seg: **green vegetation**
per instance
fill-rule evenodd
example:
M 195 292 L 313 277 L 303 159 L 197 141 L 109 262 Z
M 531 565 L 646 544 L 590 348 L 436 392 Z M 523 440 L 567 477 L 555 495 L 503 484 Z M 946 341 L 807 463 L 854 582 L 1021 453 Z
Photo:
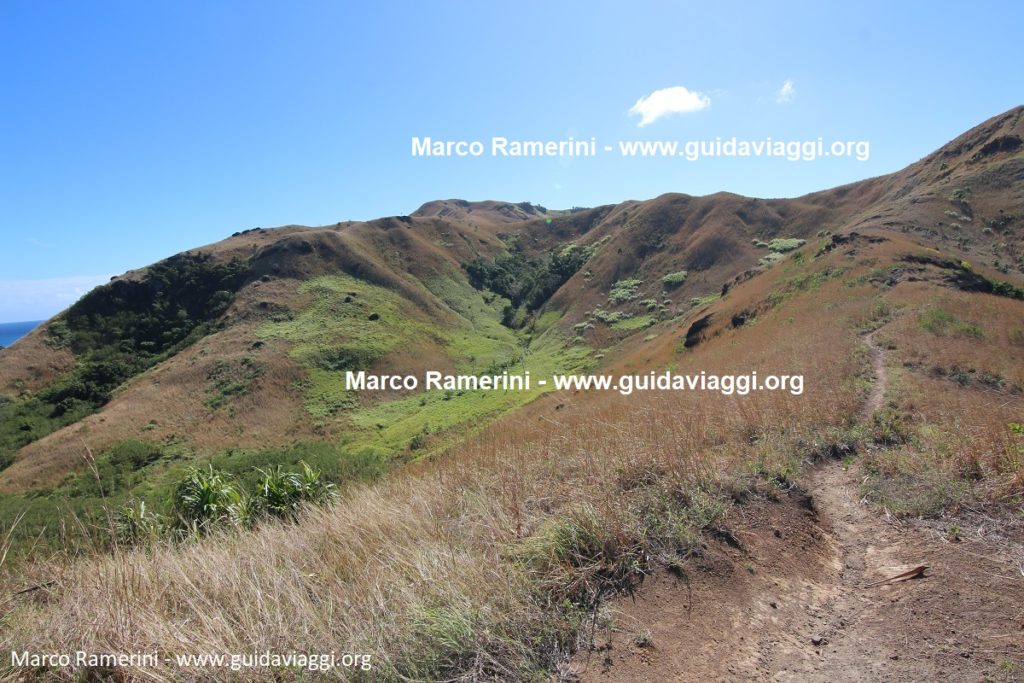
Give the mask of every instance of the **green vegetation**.
M 0 468 L 10 465 L 18 448 L 90 414 L 109 401 L 115 389 L 129 379 L 179 351 L 211 331 L 217 320 L 229 306 L 244 276 L 246 267 L 241 261 L 220 263 L 205 255 L 182 254 L 150 266 L 139 280 L 117 280 L 92 290 L 70 308 L 64 316 L 49 325 L 47 343 L 54 347 L 69 349 L 76 357 L 74 368 L 35 396 L 0 402 Z
M 950 202 L 963 208 L 969 208 L 971 196 L 971 189 L 966 187 L 964 188 L 957 188 L 953 190 L 949 197 Z
M 300 292 L 312 295 L 311 304 L 288 320 L 268 323 L 259 330 L 260 337 L 284 339 L 292 344 L 288 354 L 308 370 L 301 386 L 307 411 L 323 425 L 330 421 L 344 430 L 343 443 L 347 451 L 365 452 L 382 462 L 409 451 L 428 453 L 449 443 L 456 428 L 474 425 L 532 400 L 548 388 L 535 385 L 531 391 L 419 392 L 361 406 L 355 393 L 345 390 L 342 372 L 367 368 L 390 354 L 407 353 L 411 355 L 430 347 L 448 356 L 459 371 L 481 374 L 530 371 L 534 377 L 577 368 L 590 362 L 589 347 L 567 345 L 552 326 L 561 316 L 561 311 L 545 311 L 519 334 L 500 324 L 502 299 L 490 293 L 483 293 L 452 278 L 438 278 L 425 283 L 430 293 L 444 302 L 452 312 L 449 318 L 428 320 L 421 310 L 392 290 L 343 274 L 315 278 L 301 285 Z M 565 248 L 561 252 L 567 259 L 578 250 Z
M 776 238 L 767 243 L 767 247 L 771 252 L 784 253 L 792 251 L 806 244 L 806 240 L 795 238 Z
M 664 275 L 661 279 L 663 285 L 668 288 L 673 288 L 682 285 L 686 280 L 688 276 L 688 272 L 684 270 L 674 272 Z
M 634 331 L 647 328 L 656 323 L 655 317 L 651 315 L 643 315 L 616 321 L 611 324 L 612 329 L 620 331 Z
M 120 352 L 153 357 L 169 352 L 198 337 L 196 333 L 208 331 L 202 328 L 223 313 L 232 301 L 246 271 L 245 263 L 238 261 L 219 263 L 207 255 L 181 254 L 151 266 L 140 280 L 117 280 L 93 290 L 70 308 L 64 319 L 50 328 L 52 344 L 70 347 L 77 355 L 114 347 Z
M 96 407 L 87 403 L 70 404 L 59 408 L 38 397 L 32 397 L 19 400 L 11 400 L 0 396 L 0 469 L 7 467 L 13 462 L 18 449 L 56 430 L 73 423 L 93 412 Z
M 559 320 L 564 316 L 563 312 L 556 310 L 546 310 L 533 321 L 531 328 L 531 332 L 535 334 L 541 334 L 549 329 Z
M 828 280 L 840 277 L 844 271 L 833 267 L 828 267 L 821 270 L 804 272 L 784 280 L 781 287 L 769 293 L 768 302 L 773 306 L 777 306 L 787 298 L 797 293 L 813 291 L 817 290 Z
M 948 334 L 972 336 L 979 338 L 984 335 L 981 329 L 977 324 L 961 321 L 948 312 L 935 308 L 930 308 L 919 315 L 918 322 L 920 327 L 938 336 L 944 336 Z
M 326 443 L 298 443 L 284 447 L 260 449 L 228 449 L 204 458 L 179 442 L 156 443 L 137 439 L 121 441 L 98 455 L 83 473 L 70 475 L 54 489 L 39 489 L 23 494 L 0 494 L 0 519 L 20 520 L 12 533 L 12 555 L 19 555 L 36 549 L 43 552 L 60 547 L 102 548 L 111 538 L 101 532 L 113 528 L 120 540 L 162 537 L 172 532 L 180 536 L 208 526 L 212 520 L 251 524 L 268 515 L 280 516 L 287 511 L 280 494 L 300 475 L 306 478 L 309 490 L 302 494 L 301 502 L 316 502 L 322 498 L 312 495 L 317 486 L 332 491 L 354 482 L 377 480 L 387 469 L 386 461 L 366 449 Z M 239 494 L 237 499 L 225 490 L 205 519 L 175 507 L 175 495 L 186 493 L 180 487 L 197 471 L 207 474 L 212 470 L 217 477 L 193 481 L 191 495 L 199 495 L 201 487 L 228 486 Z M 100 534 L 68 535 L 68 525 L 99 529 Z M 265 495 L 260 491 L 268 484 L 272 490 Z M 181 524 L 180 518 L 197 522 Z M 203 495 L 214 496 L 212 490 Z
M 589 258 L 593 251 L 570 244 L 551 251 L 546 258 L 531 258 L 522 249 L 517 240 L 510 247 L 509 253 L 499 256 L 490 263 L 479 257 L 464 266 L 469 282 L 478 290 L 487 289 L 509 300 L 509 307 L 504 316 L 504 322 L 512 328 L 517 321 L 516 312 L 521 307 L 527 314 L 537 310 L 570 278 L 574 275 Z M 521 327 L 521 316 L 518 321 Z
M 999 281 L 992 281 L 993 288 L 992 293 L 996 295 L 1015 299 L 1024 300 L 1024 288 L 1019 287 L 1007 282 Z
M 609 312 L 602 309 L 596 309 L 590 313 L 593 319 L 606 324 L 611 325 L 627 320 L 633 316 L 630 313 L 622 311 Z
M 307 376 L 300 385 L 307 411 L 320 422 L 337 419 L 342 411 L 357 408 L 356 396 L 345 390 L 342 375 L 346 370 L 364 370 L 388 354 L 434 347 L 448 354 L 460 370 L 482 371 L 503 365 L 519 353 L 521 343 L 514 333 L 499 323 L 500 303 L 493 298 L 490 302 L 478 292 L 463 284 L 441 279 L 428 283 L 431 293 L 445 301 L 453 311 L 449 320 L 428 320 L 421 311 L 393 290 L 343 274 L 315 278 L 302 284 L 298 291 L 312 296 L 312 303 L 288 320 L 267 323 L 257 332 L 262 339 L 284 339 L 292 344 L 288 355 L 307 369 Z
M 248 501 L 233 483 L 228 475 L 208 465 L 205 469 L 194 467 L 189 468 L 184 478 L 175 485 L 171 499 L 175 526 L 199 533 L 210 530 L 214 526 L 228 522 L 238 522 L 247 517 L 249 513 Z
M 292 344 L 289 355 L 304 366 L 334 373 L 349 370 L 365 369 L 385 354 L 401 347 L 424 341 L 431 336 L 431 325 L 394 291 L 344 274 L 316 277 L 299 286 L 299 293 L 312 296 L 312 304 L 288 320 L 267 323 L 257 332 L 261 339 L 284 339 Z
M 689 303 L 691 307 L 699 307 L 707 305 L 721 298 L 721 292 L 713 292 L 700 297 L 695 297 L 690 299 Z
M 280 466 L 255 470 L 260 478 L 257 486 L 249 489 L 229 474 L 208 464 L 205 468 L 190 467 L 174 486 L 166 515 L 151 510 L 144 501 L 125 505 L 116 513 L 114 527 L 118 542 L 135 543 L 165 537 L 180 539 L 197 537 L 221 526 L 251 526 L 268 517 L 295 519 L 304 505 L 327 503 L 336 496 L 334 485 L 324 480 L 321 472 L 300 461 L 300 471 L 286 470 Z
M 506 364 L 492 367 L 487 372 L 499 374 L 506 369 L 517 374 L 529 371 L 533 380 L 530 391 L 482 391 L 426 392 L 410 394 L 394 400 L 353 409 L 347 416 L 353 429 L 348 442 L 350 448 L 365 448 L 383 459 L 407 449 L 416 438 L 419 451 L 425 444 L 425 431 L 431 435 L 431 445 L 436 448 L 446 445 L 456 436 L 456 428 L 461 427 L 470 429 L 486 420 L 528 403 L 549 390 L 551 385 L 539 386 L 536 379 L 550 378 L 553 373 L 586 369 L 592 364 L 589 347 L 567 345 L 556 335 L 550 332 L 532 343 L 522 356 L 511 360 Z
M 58 489 L 65 495 L 74 498 L 93 498 L 116 497 L 120 494 L 133 490 L 142 485 L 151 474 L 155 464 L 161 461 L 172 461 L 191 455 L 188 451 L 177 445 L 163 445 L 140 439 L 129 439 L 117 443 L 95 458 L 88 471 L 67 477 Z
M 204 401 L 205 405 L 213 410 L 220 408 L 237 396 L 247 393 L 255 380 L 264 374 L 265 368 L 249 355 L 236 360 L 218 360 L 207 374 L 208 387 L 206 392 L 211 395 Z
M 609 304 L 613 305 L 620 305 L 636 298 L 638 288 L 642 285 L 642 281 L 638 279 L 624 279 L 616 282 L 612 285 L 608 298 Z
M 796 238 L 775 238 L 767 243 L 757 239 L 753 239 L 752 243 L 755 247 L 767 249 L 772 253 L 761 259 L 763 265 L 768 265 L 780 259 L 780 255 L 797 249 L 805 245 L 807 240 Z

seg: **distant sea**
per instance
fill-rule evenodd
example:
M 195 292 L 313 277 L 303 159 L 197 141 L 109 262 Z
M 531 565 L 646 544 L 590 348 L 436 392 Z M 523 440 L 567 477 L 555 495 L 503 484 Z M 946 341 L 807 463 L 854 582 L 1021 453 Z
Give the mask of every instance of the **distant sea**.
M 26 335 L 43 322 L 46 321 L 28 321 L 24 322 L 20 322 L 0 323 L 0 346 L 7 347 L 11 346 L 14 342 Z

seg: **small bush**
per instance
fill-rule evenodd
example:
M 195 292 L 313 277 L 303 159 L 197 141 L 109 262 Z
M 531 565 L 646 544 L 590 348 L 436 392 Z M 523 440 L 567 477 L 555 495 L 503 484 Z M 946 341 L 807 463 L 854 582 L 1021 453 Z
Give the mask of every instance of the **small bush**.
M 227 473 L 214 469 L 211 464 L 207 469 L 193 467 L 188 470 L 185 477 L 175 486 L 172 496 L 172 508 L 176 524 L 181 529 L 197 532 L 204 532 L 221 523 L 236 520 L 247 507 L 242 500 L 242 496 Z
M 949 201 L 954 204 L 965 206 L 969 205 L 971 194 L 970 188 L 955 188 L 949 197 Z
M 303 504 L 323 504 L 333 498 L 335 494 L 333 484 L 325 481 L 319 471 L 314 470 L 303 461 L 300 472 L 285 471 L 281 466 L 264 470 L 258 469 L 262 477 L 262 483 L 254 497 L 256 513 L 262 511 L 271 516 L 294 518 Z
M 254 469 L 259 478 L 255 490 L 247 489 L 243 482 L 224 471 L 209 465 L 205 468 L 191 467 L 173 489 L 171 501 L 172 526 L 164 524 L 160 515 L 147 516 L 144 506 L 137 511 L 132 508 L 123 508 L 117 516 L 119 533 L 126 539 L 140 536 L 140 531 L 167 530 L 173 529 L 188 536 L 203 534 L 215 528 L 228 525 L 249 526 L 267 517 L 296 518 L 302 507 L 308 504 L 326 504 L 336 497 L 336 487 L 324 478 L 321 473 L 302 460 L 299 471 L 287 470 L 280 465 Z
M 614 283 L 609 294 L 608 300 L 610 304 L 615 305 L 623 304 L 636 298 L 638 288 L 642 285 L 642 281 L 638 279 L 624 279 Z
M 777 238 L 771 240 L 767 245 L 768 249 L 773 252 L 779 253 L 783 253 L 795 250 L 806 244 L 806 240 L 795 238 Z
M 664 275 L 661 280 L 664 286 L 671 288 L 677 287 L 683 284 L 686 280 L 688 276 L 688 272 L 684 270 Z
M 1024 288 L 1018 287 L 1008 282 L 996 281 L 992 283 L 993 285 L 993 294 L 1010 298 L 1019 299 L 1019 300 L 1024 299 Z
M 630 314 L 622 311 L 609 312 L 602 309 L 595 309 L 592 313 L 593 318 L 606 324 L 611 325 L 628 319 L 632 316 Z

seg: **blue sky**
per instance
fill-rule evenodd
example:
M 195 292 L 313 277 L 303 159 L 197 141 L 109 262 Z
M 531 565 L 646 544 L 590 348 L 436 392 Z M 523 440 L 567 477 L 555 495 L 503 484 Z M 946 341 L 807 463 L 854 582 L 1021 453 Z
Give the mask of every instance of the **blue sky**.
M 759 196 L 791 196 L 897 170 L 979 122 L 1022 102 L 1019 37 L 1024 15 L 1020 3 L 819 3 L 517 2 L 219 2 L 177 1 L 72 3 L 41 0 L 0 0 L 0 231 L 0 321 L 47 317 L 64 307 L 93 282 L 253 226 L 326 223 L 408 213 L 432 198 L 527 200 L 556 208 L 648 198 L 670 191 L 702 194 L 724 190 Z M 624 159 L 611 155 L 590 159 L 423 159 L 409 154 L 412 135 L 456 139 L 597 137 L 599 141 L 711 139 L 715 137 L 869 140 L 872 158 L 788 162 L 776 159 Z M 666 116 L 644 126 L 628 112 L 640 98 L 668 87 L 685 87 L 711 103 L 698 111 Z M 788 101 L 778 95 L 786 80 L 792 82 Z

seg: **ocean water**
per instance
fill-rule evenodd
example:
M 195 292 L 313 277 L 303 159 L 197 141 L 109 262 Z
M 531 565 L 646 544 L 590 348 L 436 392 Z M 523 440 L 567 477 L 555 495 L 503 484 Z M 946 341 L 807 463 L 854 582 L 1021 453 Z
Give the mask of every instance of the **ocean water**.
M 25 322 L 20 322 L 0 323 L 0 346 L 5 347 L 9 347 L 16 341 L 30 332 L 44 321 L 27 321 Z

